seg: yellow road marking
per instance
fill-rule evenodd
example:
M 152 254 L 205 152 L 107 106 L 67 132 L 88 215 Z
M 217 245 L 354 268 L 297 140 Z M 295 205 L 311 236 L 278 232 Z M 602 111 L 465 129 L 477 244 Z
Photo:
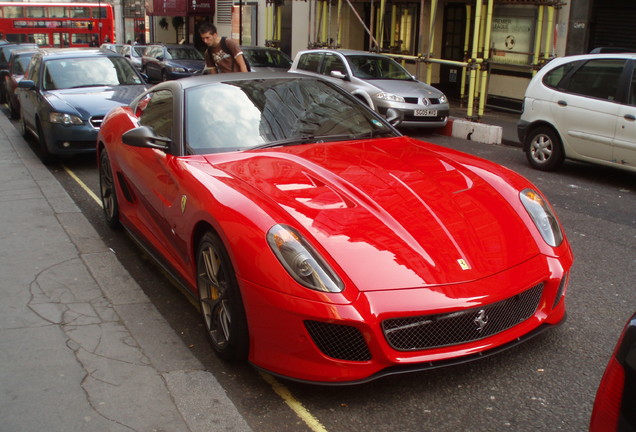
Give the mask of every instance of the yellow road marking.
M 264 372 L 260 372 L 261 377 L 271 386 L 274 391 L 295 413 L 300 419 L 304 421 L 313 432 L 328 432 L 320 422 L 297 400 L 294 397 L 289 390 L 272 376 Z M 81 188 L 85 190 L 90 197 L 101 207 L 103 207 L 101 200 L 76 174 L 67 167 L 63 165 L 64 169 L 75 182 L 79 184 Z
M 103 208 L 101 200 L 76 174 L 67 167 L 63 165 L 64 170 L 70 175 L 72 179 L 78 183 L 87 193 L 99 206 Z
M 298 401 L 294 397 L 289 390 L 272 376 L 264 372 L 260 372 L 261 377 L 269 384 L 270 384 L 277 395 L 282 398 L 285 403 L 295 412 L 297 416 L 305 422 L 313 432 L 327 432 L 323 425 Z

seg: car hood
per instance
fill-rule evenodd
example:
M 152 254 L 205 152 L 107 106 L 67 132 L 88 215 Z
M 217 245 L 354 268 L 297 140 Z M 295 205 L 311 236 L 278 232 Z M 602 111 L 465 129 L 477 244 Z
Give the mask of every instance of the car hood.
M 383 91 L 403 96 L 435 98 L 441 97 L 442 93 L 433 87 L 418 81 L 396 80 L 365 80 L 365 82 Z
M 105 86 L 55 90 L 47 92 L 47 98 L 53 109 L 65 112 L 74 111 L 84 119 L 86 119 L 92 116 L 104 115 L 115 107 L 128 104 L 136 97 L 146 90 L 146 85 L 127 85 L 125 86 Z
M 539 253 L 538 244 L 510 201 L 518 200 L 518 192 L 502 178 L 509 176 L 518 177 L 501 167 L 467 155 L 451 156 L 410 138 L 401 137 L 381 140 L 298 146 L 275 150 L 244 152 L 232 160 L 213 164 L 218 168 L 259 190 L 269 199 L 273 200 L 313 237 L 333 259 L 334 266 L 339 266 L 361 290 L 381 290 L 452 284 L 472 281 L 496 274 L 528 260 Z M 500 170 L 503 176 L 495 174 Z

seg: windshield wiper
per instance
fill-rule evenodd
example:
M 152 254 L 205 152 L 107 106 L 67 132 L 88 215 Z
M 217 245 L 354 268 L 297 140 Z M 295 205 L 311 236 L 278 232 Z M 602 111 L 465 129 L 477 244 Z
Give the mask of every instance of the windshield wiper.
M 306 135 L 277 140 L 262 144 L 251 148 L 250 150 L 268 148 L 280 146 L 314 143 L 320 143 L 332 141 L 356 139 L 356 136 L 352 134 L 335 134 L 331 135 Z

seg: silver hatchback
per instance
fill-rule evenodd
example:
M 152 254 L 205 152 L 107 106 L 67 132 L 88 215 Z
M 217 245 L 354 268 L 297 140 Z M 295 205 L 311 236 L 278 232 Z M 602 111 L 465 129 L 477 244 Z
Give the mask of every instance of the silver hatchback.
M 348 91 L 384 117 L 395 126 L 400 125 L 436 128 L 445 126 L 448 120 L 449 112 L 448 100 L 442 92 L 431 86 L 417 80 L 396 61 L 384 55 L 352 50 L 310 50 L 299 52 L 296 56 L 290 71 L 318 76 L 328 80 Z

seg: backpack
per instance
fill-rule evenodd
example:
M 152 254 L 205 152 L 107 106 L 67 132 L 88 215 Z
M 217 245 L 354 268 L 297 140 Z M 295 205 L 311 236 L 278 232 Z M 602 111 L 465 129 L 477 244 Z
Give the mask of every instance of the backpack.
M 231 53 L 227 46 L 226 41 L 226 37 L 222 37 L 220 42 L 221 48 L 223 51 L 231 55 Z M 244 53 L 242 55 L 247 68 L 247 71 L 250 72 L 251 68 L 249 63 Z M 232 60 L 236 61 L 234 58 Z

